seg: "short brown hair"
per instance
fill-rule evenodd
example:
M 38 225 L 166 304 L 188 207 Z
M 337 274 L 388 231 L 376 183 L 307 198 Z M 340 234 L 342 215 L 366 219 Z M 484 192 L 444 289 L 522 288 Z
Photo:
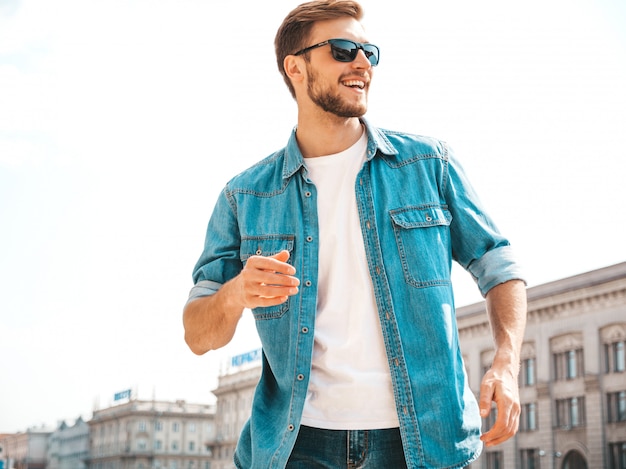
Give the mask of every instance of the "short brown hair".
M 275 39 L 275 49 L 278 68 L 293 97 L 295 98 L 295 91 L 291 82 L 284 69 L 284 58 L 308 46 L 308 42 L 312 28 L 315 22 L 335 19 L 348 16 L 360 21 L 363 16 L 363 10 L 360 4 L 353 0 L 314 0 L 309 2 L 301 4 L 289 13 L 278 30 Z

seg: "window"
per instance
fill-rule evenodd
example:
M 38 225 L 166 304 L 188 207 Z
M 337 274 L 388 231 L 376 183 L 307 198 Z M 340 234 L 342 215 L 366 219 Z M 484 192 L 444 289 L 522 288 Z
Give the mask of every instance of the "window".
M 177 451 L 179 448 L 179 442 L 177 441 L 172 441 L 171 445 L 171 449 L 174 451 Z
M 537 407 L 535 403 L 530 403 L 522 405 L 522 412 L 520 418 L 520 431 L 533 431 L 537 430 Z
M 188 425 L 188 429 L 190 433 L 195 433 L 196 431 L 196 424 L 194 423 L 189 423 Z
M 626 469 L 626 442 L 620 442 L 616 443 L 609 443 L 609 467 L 612 469 Z
M 155 440 L 154 443 L 154 449 L 157 450 L 161 450 L 162 448 L 162 441 L 160 440 Z
M 138 439 L 137 442 L 137 449 L 140 451 L 145 451 L 147 447 L 147 444 L 145 439 Z
M 146 430 L 146 422 L 144 421 L 139 421 L 138 424 L 138 431 L 141 432 L 145 432 Z
M 626 369 L 626 364 L 625 349 L 624 342 L 619 342 L 615 344 L 614 351 L 614 372 L 624 372 Z
M 485 457 L 486 461 L 486 469 L 504 469 L 503 462 L 503 453 L 499 451 L 497 452 L 490 452 L 486 453 Z
M 163 427 L 163 423 L 161 421 L 157 420 L 154 425 L 155 429 L 155 431 L 162 431 Z
M 571 350 L 554 354 L 554 360 L 555 380 L 569 380 L 582 377 L 584 373 L 583 360 L 583 350 L 581 349 Z
M 189 452 L 194 452 L 196 448 L 195 443 L 194 441 L 190 441 L 189 444 Z
M 566 353 L 566 378 L 571 379 L 575 378 L 579 375 L 577 367 L 577 355 L 576 351 L 571 350 Z
M 520 455 L 521 469 L 540 469 L 540 454 L 538 449 L 520 449 Z
M 522 361 L 522 367 L 521 380 L 520 387 L 527 387 L 534 386 L 536 382 L 535 373 L 535 358 L 529 358 Z
M 175 432 L 179 432 L 180 428 L 180 423 L 176 422 L 173 422 L 172 425 L 172 431 Z
M 618 392 L 612 393 L 607 394 L 607 414 L 609 423 L 622 422 L 626 421 L 626 391 L 622 391 Z
M 626 372 L 626 322 L 612 324 L 604 328 L 600 331 L 602 343 L 604 344 L 604 370 L 606 374 L 615 373 L 622 373 Z
M 605 344 L 605 373 L 620 373 L 626 371 L 626 351 L 625 342 L 621 341 Z
M 564 429 L 570 429 L 574 427 L 579 427 L 585 425 L 585 414 L 584 397 L 573 397 L 575 398 L 561 399 L 556 401 L 557 416 L 557 427 Z

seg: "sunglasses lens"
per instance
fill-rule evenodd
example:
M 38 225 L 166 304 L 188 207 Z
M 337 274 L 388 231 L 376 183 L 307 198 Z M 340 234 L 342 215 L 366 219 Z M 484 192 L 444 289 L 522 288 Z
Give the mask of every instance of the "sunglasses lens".
M 349 62 L 353 61 L 356 57 L 358 50 L 355 44 L 349 41 L 343 40 L 338 40 L 331 42 L 331 49 L 334 59 L 341 62 Z
M 357 56 L 359 49 L 359 45 L 351 41 L 341 39 L 329 40 L 334 59 L 341 62 L 353 62 Z M 372 44 L 363 44 L 361 47 L 372 66 L 377 66 L 379 59 L 379 51 L 378 47 Z
M 370 44 L 364 44 L 363 46 L 363 50 L 366 56 L 370 62 L 372 66 L 374 66 L 378 65 L 379 59 L 379 50 L 377 46 Z

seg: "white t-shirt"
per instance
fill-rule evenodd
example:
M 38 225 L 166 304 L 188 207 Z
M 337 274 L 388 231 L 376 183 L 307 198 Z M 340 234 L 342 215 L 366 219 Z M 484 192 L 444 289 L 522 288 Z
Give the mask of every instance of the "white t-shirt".
M 344 430 L 393 428 L 399 426 L 393 394 L 389 368 L 360 226 L 355 193 L 356 177 L 366 158 L 367 136 L 365 131 L 360 140 L 345 152 L 305 160 L 310 178 L 316 186 L 319 227 L 319 283 L 312 370 L 301 424 L 318 428 Z

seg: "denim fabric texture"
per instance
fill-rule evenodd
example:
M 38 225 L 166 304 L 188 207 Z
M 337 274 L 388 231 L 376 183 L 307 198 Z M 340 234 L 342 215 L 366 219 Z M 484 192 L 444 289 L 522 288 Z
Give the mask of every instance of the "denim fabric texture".
M 287 464 L 287 469 L 379 469 L 383 468 L 406 469 L 406 465 L 401 437 L 399 429 L 365 430 L 326 430 L 301 426 L 298 435 L 294 449 Z
M 451 279 L 452 260 L 457 262 L 473 276 L 483 296 L 495 285 L 523 277 L 511 248 L 482 207 L 456 158 L 445 143 L 431 138 L 379 129 L 364 121 L 368 134 L 367 160 L 356 179 L 355 189 L 367 260 L 387 351 L 407 468 L 461 468 L 477 458 L 483 446 L 479 439 L 481 422 L 475 397 L 469 387 L 459 346 Z M 318 275 L 318 228 L 315 187 L 308 177 L 305 162 L 298 147 L 294 130 L 286 147 L 233 178 L 221 192 L 209 222 L 204 249 L 193 272 L 194 285 L 189 300 L 212 294 L 241 271 L 250 255 L 272 255 L 286 249 L 301 281 L 300 292 L 282 305 L 252 310 L 263 349 L 262 375 L 255 394 L 251 418 L 244 427 L 235 453 L 238 468 L 284 468 L 296 441 L 307 390 L 314 339 Z

